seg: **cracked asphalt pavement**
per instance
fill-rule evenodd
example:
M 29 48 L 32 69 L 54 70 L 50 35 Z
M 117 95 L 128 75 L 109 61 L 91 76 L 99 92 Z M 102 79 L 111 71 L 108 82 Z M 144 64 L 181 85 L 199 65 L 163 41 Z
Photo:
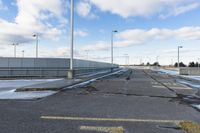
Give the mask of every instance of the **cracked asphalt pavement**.
M 150 70 L 138 70 L 134 69 L 121 73 L 93 82 L 89 85 L 76 88 L 69 90 L 62 91 L 56 94 L 42 99 L 30 100 L 0 100 L 0 132 L 5 133 L 83 133 L 97 133 L 99 132 L 118 133 L 185 133 L 177 124 L 177 121 L 192 121 L 200 124 L 200 111 L 192 106 L 193 102 L 200 103 L 200 99 L 195 94 L 196 91 L 186 86 L 177 83 L 175 79 L 167 75 L 154 72 Z

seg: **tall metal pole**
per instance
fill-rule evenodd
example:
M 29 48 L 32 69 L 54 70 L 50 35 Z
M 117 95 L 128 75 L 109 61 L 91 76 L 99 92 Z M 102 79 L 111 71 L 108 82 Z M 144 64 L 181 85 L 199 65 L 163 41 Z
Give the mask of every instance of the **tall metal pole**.
M 182 46 L 178 46 L 178 69 L 180 67 L 179 56 L 180 56 L 179 51 L 180 53 L 180 48 L 184 48 Z
M 70 65 L 70 69 L 73 70 L 73 50 L 74 36 L 74 0 L 71 0 L 71 12 L 69 13 L 71 13 L 70 17 L 72 18 L 70 18 L 71 24 L 70 22 L 71 29 L 70 27 L 70 32 L 71 36 L 70 34 L 71 40 L 71 54 Z
M 39 36 L 38 34 L 33 34 L 33 38 L 34 36 L 36 39 L 36 58 L 38 58 L 38 48 Z
M 157 68 L 159 65 L 159 59 L 158 61 L 159 56 L 156 56 Z
M 178 48 L 178 69 L 180 67 L 179 60 L 179 45 Z
M 128 68 L 130 65 L 130 56 L 128 56 Z
M 89 50 L 85 50 L 86 54 L 86 58 L 88 61 L 89 57 Z
M 113 30 L 111 33 L 111 63 L 113 67 Z
M 173 58 L 171 58 L 171 63 L 172 67 L 174 65 L 173 61 Z
M 125 60 L 125 65 L 128 66 L 129 64 L 129 55 L 128 54 L 124 54 Z
M 38 35 L 36 35 L 36 58 L 38 58 Z
M 14 49 L 14 56 L 16 59 L 16 46 L 19 44 L 17 43 L 13 43 Z
M 111 62 L 113 68 L 113 33 L 119 32 L 117 30 L 113 30 L 111 33 Z
M 71 45 L 70 52 L 70 71 L 68 73 L 68 78 L 73 79 L 74 75 L 73 74 L 73 62 L 74 54 L 73 56 L 74 52 L 73 49 L 74 51 L 74 45 L 73 47 L 74 43 L 74 0 L 71 0 L 71 7 L 70 11 L 71 9 L 70 14 L 70 41 Z
M 14 44 L 14 56 L 16 59 L 16 44 Z
M 24 52 L 26 51 L 22 50 L 22 56 L 24 59 Z

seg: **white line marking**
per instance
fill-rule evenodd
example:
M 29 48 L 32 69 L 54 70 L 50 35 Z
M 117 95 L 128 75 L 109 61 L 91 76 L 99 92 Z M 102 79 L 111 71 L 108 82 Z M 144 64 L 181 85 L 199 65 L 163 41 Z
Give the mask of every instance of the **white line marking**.
M 184 121 L 182 120 L 163 120 L 147 119 L 134 119 L 118 118 L 95 118 L 79 117 L 70 117 L 54 116 L 43 116 L 39 117 L 42 119 L 57 120 L 66 120 L 81 121 L 104 121 L 119 122 L 143 122 L 158 123 L 178 123 Z
M 187 87 L 188 88 L 184 87 L 172 86 L 168 86 L 169 88 L 173 89 L 177 90 L 175 89 L 180 90 L 191 90 L 191 89 Z M 167 88 L 164 86 L 159 86 L 155 85 L 152 87 L 157 88 Z

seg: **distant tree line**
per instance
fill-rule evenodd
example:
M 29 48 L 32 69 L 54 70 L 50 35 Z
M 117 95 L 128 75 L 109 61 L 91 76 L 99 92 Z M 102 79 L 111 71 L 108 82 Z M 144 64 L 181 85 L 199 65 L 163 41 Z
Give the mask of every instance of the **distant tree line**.
M 182 62 L 180 62 L 179 65 L 181 67 L 187 67 L 187 65 L 186 65 Z M 178 63 L 176 62 L 174 65 L 174 67 L 178 67 Z
M 152 64 L 151 65 L 148 61 L 146 65 L 147 66 L 160 66 L 159 62 L 155 62 Z
M 189 65 L 189 67 L 199 67 L 200 64 L 198 62 L 194 63 L 195 62 L 190 62 Z
M 196 62 L 191 62 L 187 65 L 186 65 L 182 62 L 180 62 L 179 66 L 182 67 L 188 67 L 186 66 L 191 67 L 199 67 L 200 64 L 198 62 L 194 63 Z M 178 67 L 178 63 L 175 63 L 174 67 Z
M 182 67 L 200 67 L 200 63 L 192 61 L 193 62 L 191 62 L 187 65 L 182 62 L 179 63 L 179 66 Z M 155 62 L 152 64 L 151 65 L 148 61 L 146 65 L 147 66 L 160 66 L 159 62 Z M 178 63 L 176 62 L 174 65 L 174 67 L 178 67 Z M 141 64 L 141 65 L 145 65 L 143 64 L 145 63 Z

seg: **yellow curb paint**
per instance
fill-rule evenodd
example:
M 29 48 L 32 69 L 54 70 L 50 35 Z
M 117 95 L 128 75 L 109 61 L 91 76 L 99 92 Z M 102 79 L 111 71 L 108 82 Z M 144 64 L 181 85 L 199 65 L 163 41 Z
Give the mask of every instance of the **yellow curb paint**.
M 93 131 L 101 132 L 112 133 L 124 133 L 124 131 L 123 127 L 119 126 L 121 127 L 105 127 L 91 126 L 80 126 L 80 130 Z
M 180 122 L 179 125 L 186 133 L 200 133 L 200 125 L 198 123 L 187 121 L 182 121 L 184 122 Z
M 119 122 L 143 122 L 158 123 L 173 123 L 177 124 L 178 123 L 183 121 L 181 120 L 162 120 L 146 119 L 133 119 L 117 118 L 95 118 L 79 117 L 63 117 L 59 116 L 61 117 L 57 116 L 43 116 L 39 117 L 42 119 L 57 120 L 67 120 L 82 121 L 104 121 Z

